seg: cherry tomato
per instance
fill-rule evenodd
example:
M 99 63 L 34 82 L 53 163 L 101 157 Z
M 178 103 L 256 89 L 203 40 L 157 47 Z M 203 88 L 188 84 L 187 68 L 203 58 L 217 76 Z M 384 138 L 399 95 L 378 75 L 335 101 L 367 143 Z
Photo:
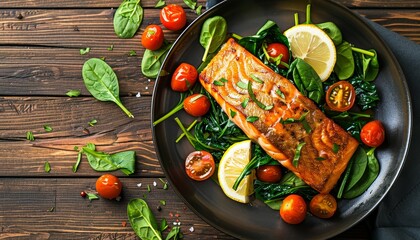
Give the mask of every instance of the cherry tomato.
M 280 57 L 278 56 L 282 55 L 281 60 L 281 62 L 284 62 L 288 63 L 290 56 L 289 50 L 287 46 L 283 44 L 279 43 L 269 43 L 267 47 L 267 51 L 270 57 L 275 58 Z M 279 67 L 286 67 L 280 64 L 279 64 Z
M 280 165 L 264 165 L 259 167 L 258 167 L 256 173 L 257 171 L 257 178 L 261 181 L 273 183 L 279 182 L 282 176 L 282 173 Z
M 376 120 L 369 122 L 363 126 L 360 133 L 360 137 L 363 143 L 368 146 L 371 147 L 377 147 L 381 145 L 384 141 L 385 137 L 385 132 L 384 128 L 382 124 L 379 120 Z
M 172 76 L 171 81 L 171 86 L 172 90 L 180 92 L 184 92 L 186 91 L 194 85 L 197 80 L 198 74 L 198 73 L 195 67 L 187 63 L 181 63 L 175 71 Z
M 284 199 L 280 209 L 280 215 L 283 220 L 287 223 L 292 224 L 299 224 L 299 223 L 303 222 L 306 217 L 307 207 L 307 205 L 304 199 L 300 196 L 296 194 L 292 194 L 290 195 L 289 195 Z
M 337 209 L 337 202 L 335 198 L 330 194 L 316 194 L 312 199 L 309 204 L 310 212 L 314 215 L 320 218 L 330 218 L 333 216 Z
M 120 180 L 116 176 L 109 174 L 104 174 L 97 179 L 96 184 L 96 190 L 101 197 L 108 199 L 112 199 L 116 198 L 120 195 L 122 188 L 122 184 Z
M 199 117 L 205 115 L 209 110 L 211 105 L 209 100 L 205 95 L 197 93 L 192 95 L 188 97 L 184 100 L 184 108 L 186 112 L 192 116 L 197 117 Z
M 326 96 L 326 100 L 327 104 L 332 110 L 342 112 L 346 111 L 350 109 L 351 109 L 354 104 L 356 96 L 356 95 L 355 91 L 353 87 L 349 82 L 345 81 L 339 81 L 330 86 L 327 91 Z
M 156 25 L 151 25 L 147 26 L 142 35 L 141 42 L 143 46 L 147 49 L 154 51 L 154 50 L 158 50 L 162 45 L 164 41 L 164 34 L 160 26 Z
M 182 29 L 186 24 L 186 20 L 187 20 L 185 11 L 184 10 L 180 5 L 173 4 L 169 4 L 163 8 L 162 9 L 160 13 L 160 20 L 161 22 L 167 29 L 175 31 Z
M 202 181 L 207 179 L 211 177 L 215 171 L 215 164 L 213 156 L 208 152 L 204 151 L 194 151 L 187 156 L 185 163 L 185 167 L 187 175 L 192 179 L 198 181 Z

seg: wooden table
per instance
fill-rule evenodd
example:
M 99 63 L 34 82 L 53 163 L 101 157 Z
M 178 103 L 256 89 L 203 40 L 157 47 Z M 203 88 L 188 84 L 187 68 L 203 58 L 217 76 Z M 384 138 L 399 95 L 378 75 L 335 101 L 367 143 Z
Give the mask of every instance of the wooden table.
M 139 33 L 133 39 L 118 39 L 113 30 L 113 15 L 122 0 L 105 0 L 101 1 L 85 0 L 74 1 L 62 0 L 47 1 L 43 0 L 0 0 L 0 239 L 137 239 L 127 220 L 126 207 L 129 200 L 138 197 L 145 198 L 159 221 L 165 217 L 170 226 L 178 219 L 181 223 L 181 229 L 186 239 L 233 239 L 207 224 L 187 208 L 171 187 L 164 189 L 165 176 L 155 155 L 150 124 L 150 109 L 154 80 L 143 76 L 139 67 L 144 49 L 140 46 Z M 90 201 L 80 196 L 80 191 L 94 191 L 96 178 L 102 174 L 92 170 L 84 158 L 76 174 L 71 169 L 77 158 L 76 146 L 80 147 L 89 142 L 95 143 L 100 151 L 111 152 L 135 150 L 137 154 L 136 174 L 128 177 L 118 171 L 114 173 L 120 177 L 124 185 L 121 201 L 97 200 Z M 394 1 L 372 0 L 367 1 L 351 0 L 338 0 L 354 11 L 420 44 L 420 0 L 398 0 Z M 134 113 L 135 119 L 128 118 L 114 103 L 99 102 L 91 96 L 84 86 L 81 74 L 82 63 L 92 57 L 104 57 L 118 75 L 122 102 Z M 145 15 L 140 32 L 150 23 L 159 23 L 159 9 L 154 8 L 156 0 L 143 0 L 142 4 Z M 367 226 L 365 220 L 336 238 L 369 238 Z M 67 97 L 66 92 L 72 89 L 81 90 L 81 96 L 74 98 Z M 167 40 L 174 41 L 179 34 L 164 30 Z M 196 12 L 187 9 L 189 23 L 197 16 Z M 33 131 L 34 141 L 26 140 L 27 131 Z M 91 51 L 85 55 L 80 55 L 79 50 L 89 47 Z M 44 162 L 50 162 L 51 172 L 44 170 Z M 167 3 L 177 3 L 188 7 L 180 0 L 168 0 Z M 49 125 L 53 129 L 50 133 L 44 130 L 44 125 Z M 162 200 L 166 201 L 166 205 L 157 210 Z M 87 124 L 94 119 L 98 122 L 93 126 Z M 198 0 L 200 6 L 205 4 L 205 0 Z M 136 52 L 137 56 L 129 56 L 132 50 Z M 113 44 L 112 52 L 107 49 Z

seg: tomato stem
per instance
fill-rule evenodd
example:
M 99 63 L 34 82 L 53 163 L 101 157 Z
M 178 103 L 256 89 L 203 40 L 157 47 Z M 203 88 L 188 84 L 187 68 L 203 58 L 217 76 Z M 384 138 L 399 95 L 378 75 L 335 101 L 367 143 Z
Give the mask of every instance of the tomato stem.
M 375 53 L 367 50 L 362 49 L 355 47 L 351 47 L 351 48 L 353 51 L 361 53 L 367 55 L 371 57 L 374 57 L 375 55 Z

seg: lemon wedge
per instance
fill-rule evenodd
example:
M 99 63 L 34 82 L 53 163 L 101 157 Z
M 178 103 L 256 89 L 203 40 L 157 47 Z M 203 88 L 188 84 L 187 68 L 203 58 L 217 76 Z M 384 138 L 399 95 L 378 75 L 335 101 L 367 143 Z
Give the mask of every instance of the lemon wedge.
M 232 188 L 237 178 L 250 160 L 251 156 L 251 140 L 243 140 L 245 141 L 238 142 L 230 146 L 225 152 L 220 161 L 218 171 L 218 180 L 221 187 L 224 193 L 230 198 L 238 202 L 244 203 L 248 203 L 250 200 L 249 196 L 253 193 L 253 186 L 254 174 L 251 174 L 245 177 L 240 183 L 236 191 Z
M 290 45 L 292 54 L 294 58 L 300 58 L 310 65 L 317 73 L 321 79 L 323 81 L 327 80 L 334 68 L 336 61 L 336 49 L 334 43 L 330 38 L 323 30 L 312 24 L 302 24 L 291 27 L 283 33 L 288 38 Z

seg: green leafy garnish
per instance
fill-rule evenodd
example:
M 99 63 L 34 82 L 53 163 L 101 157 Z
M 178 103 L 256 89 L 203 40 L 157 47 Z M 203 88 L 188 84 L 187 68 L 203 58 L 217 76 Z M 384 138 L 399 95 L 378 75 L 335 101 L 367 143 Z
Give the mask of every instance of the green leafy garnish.
M 293 166 L 297 167 L 298 165 L 301 154 L 301 151 L 303 147 L 306 143 L 304 142 L 300 143 L 299 143 L 296 149 L 293 160 L 292 161 Z
M 88 47 L 84 49 L 80 49 L 80 55 L 84 55 L 90 52 L 90 47 Z
M 48 132 L 49 132 L 53 131 L 52 127 L 49 125 L 45 125 L 43 126 L 45 131 Z
M 51 171 L 51 167 L 49 162 L 47 160 L 44 164 L 44 171 L 48 173 Z
M 26 139 L 30 141 L 34 141 L 35 139 L 32 131 L 27 131 L 26 134 Z
M 81 94 L 80 90 L 69 90 L 66 94 L 67 96 L 72 97 L 77 97 Z

